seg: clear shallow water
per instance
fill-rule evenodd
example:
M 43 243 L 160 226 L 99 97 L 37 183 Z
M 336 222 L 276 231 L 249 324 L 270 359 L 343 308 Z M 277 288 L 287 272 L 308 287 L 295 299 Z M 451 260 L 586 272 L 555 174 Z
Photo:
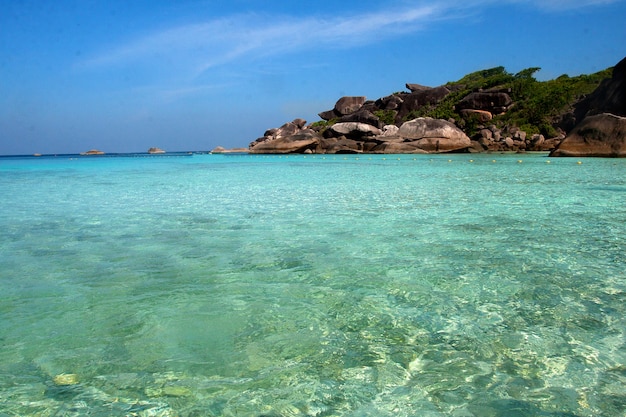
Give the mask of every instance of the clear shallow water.
M 618 416 L 626 407 L 626 159 L 552 159 L 530 155 L 272 156 L 198 155 L 191 157 L 111 158 L 0 158 L 0 416 L 459 416 Z

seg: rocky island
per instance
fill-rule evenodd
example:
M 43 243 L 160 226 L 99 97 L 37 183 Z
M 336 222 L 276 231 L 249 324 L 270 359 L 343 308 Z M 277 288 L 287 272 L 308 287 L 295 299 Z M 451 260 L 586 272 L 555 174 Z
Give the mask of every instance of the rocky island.
M 469 74 L 458 81 L 435 87 L 406 83 L 406 92 L 397 92 L 375 100 L 368 100 L 363 96 L 341 97 L 332 109 L 320 112 L 320 121 L 309 124 L 303 119 L 297 119 L 266 131 L 263 136 L 250 143 L 248 151 L 252 153 L 282 154 L 287 153 L 394 153 L 501 152 L 550 151 L 552 156 L 599 156 L 626 157 L 626 57 L 615 66 L 594 74 L 575 77 L 563 75 L 554 80 L 539 82 L 532 76 L 540 68 L 530 68 L 515 74 L 508 74 L 502 66 Z
M 84 156 L 97 155 L 102 155 L 106 154 L 102 151 L 97 149 L 92 149 L 85 152 L 80 153 L 80 155 Z

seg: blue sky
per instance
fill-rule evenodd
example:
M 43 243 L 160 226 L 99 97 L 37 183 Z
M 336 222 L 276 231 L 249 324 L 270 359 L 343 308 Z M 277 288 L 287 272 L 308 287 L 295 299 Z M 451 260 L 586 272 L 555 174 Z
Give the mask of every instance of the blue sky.
M 375 99 L 404 89 L 407 82 L 435 86 L 459 79 L 469 72 L 501 65 L 513 73 L 529 67 L 541 67 L 538 79 L 595 72 L 614 65 L 626 56 L 626 0 L 463 0 L 317 1 L 313 2 L 233 0 L 131 1 L 63 0 L 1 0 L 0 15 L 0 154 L 75 153 L 95 148 L 108 152 L 142 152 L 155 145 L 169 151 L 210 150 L 219 145 L 227 147 L 246 146 L 268 129 L 300 117 L 312 122 L 319 120 L 317 113 L 332 108 L 337 99 L 345 95 L 362 95 Z

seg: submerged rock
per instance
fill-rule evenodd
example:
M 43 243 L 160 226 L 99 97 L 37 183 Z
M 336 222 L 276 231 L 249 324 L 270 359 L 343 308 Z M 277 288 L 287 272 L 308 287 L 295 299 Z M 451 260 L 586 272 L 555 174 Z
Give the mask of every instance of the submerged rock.
M 63 373 L 63 374 L 56 375 L 53 379 L 53 383 L 58 386 L 63 386 L 74 385 L 78 384 L 79 380 L 78 375 L 76 374 L 67 374 Z

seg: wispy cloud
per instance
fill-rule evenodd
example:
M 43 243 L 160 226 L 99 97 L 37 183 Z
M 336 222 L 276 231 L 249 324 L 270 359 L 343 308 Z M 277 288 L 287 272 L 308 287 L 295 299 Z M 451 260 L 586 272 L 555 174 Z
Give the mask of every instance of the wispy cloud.
M 178 27 L 155 33 L 108 50 L 79 63 L 80 68 L 92 68 L 148 64 L 157 64 L 196 76 L 213 67 L 231 62 L 238 59 L 251 59 L 327 47 L 347 47 L 381 41 L 400 34 L 420 30 L 426 23 L 442 17 L 443 7 L 427 5 L 406 9 L 331 18 L 313 17 L 298 18 L 291 16 L 268 16 L 256 14 L 241 15 Z
M 576 9 L 580 9 L 597 6 L 602 6 L 617 3 L 623 0 L 511 0 L 510 3 L 516 3 L 529 4 L 541 10 L 556 12 Z
M 483 14 L 486 9 L 514 4 L 527 6 L 540 12 L 553 13 L 580 8 L 598 7 L 626 0 L 428 0 L 422 1 L 404 0 L 404 8 L 398 5 L 367 13 L 343 14 L 332 16 L 311 15 L 307 16 L 271 15 L 253 13 L 234 15 L 199 23 L 190 24 L 155 32 L 144 37 L 128 40 L 125 44 L 112 47 L 77 63 L 77 67 L 83 70 L 122 68 L 136 68 L 154 76 L 158 80 L 167 80 L 168 86 L 162 88 L 170 98 L 201 91 L 206 87 L 197 87 L 199 78 L 211 70 L 235 63 L 240 64 L 253 62 L 262 58 L 279 57 L 286 54 L 303 53 L 317 50 L 347 48 L 381 42 L 403 35 L 430 28 L 438 23 Z
M 524 4 L 537 9 L 552 12 L 612 4 L 623 0 L 442 0 L 421 3 L 403 8 L 390 7 L 374 12 L 333 17 L 323 16 L 270 16 L 262 14 L 235 15 L 200 23 L 185 25 L 154 33 L 107 50 L 79 63 L 80 68 L 94 68 L 121 65 L 158 65 L 189 76 L 196 76 L 210 68 L 240 59 L 251 59 L 327 47 L 348 47 L 382 41 L 401 34 L 419 31 L 441 20 L 460 18 L 468 14 L 475 14 L 484 6 L 500 6 L 504 4 Z

